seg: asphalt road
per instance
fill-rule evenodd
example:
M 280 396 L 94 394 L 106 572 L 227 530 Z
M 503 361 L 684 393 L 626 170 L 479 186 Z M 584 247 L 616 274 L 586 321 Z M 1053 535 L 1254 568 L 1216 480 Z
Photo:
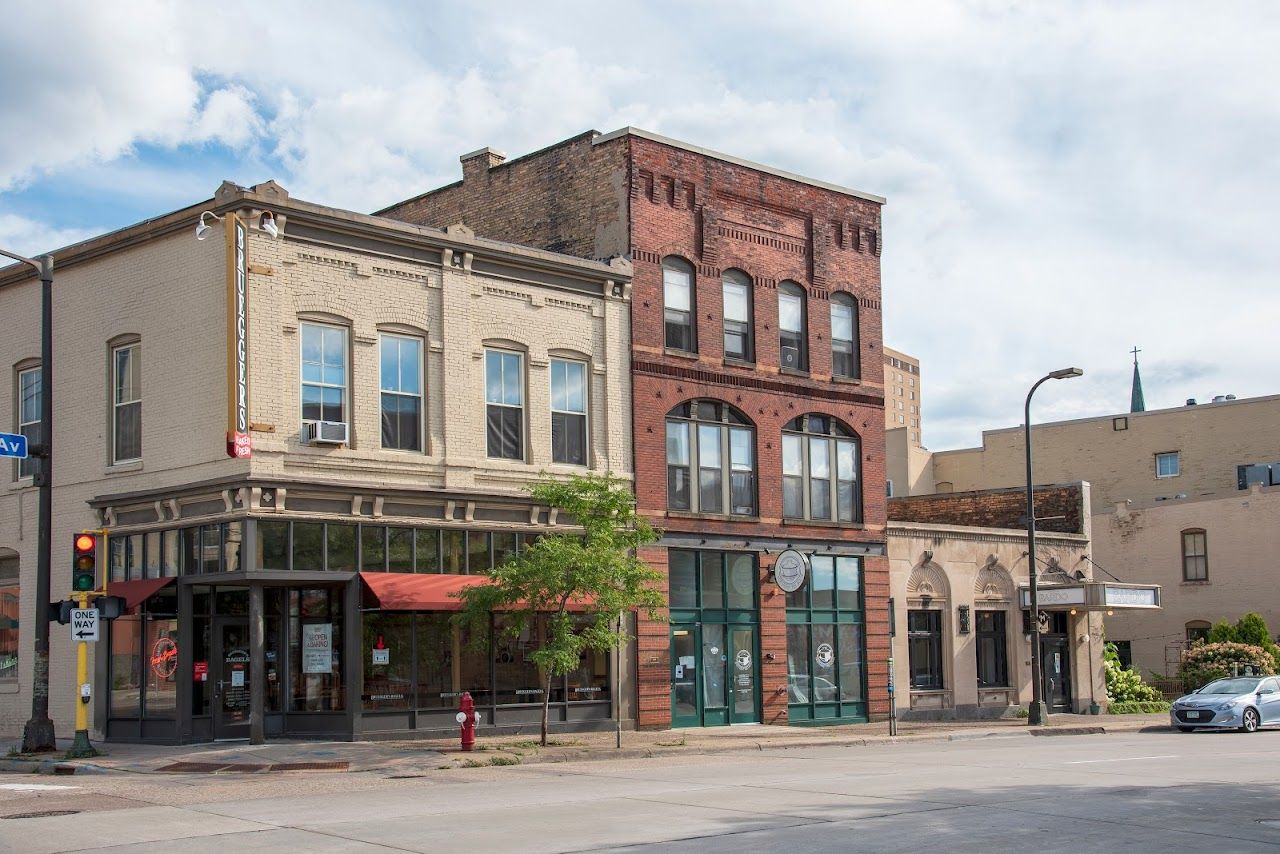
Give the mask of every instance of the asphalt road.
M 1020 735 L 949 742 L 777 750 L 616 761 L 445 770 L 405 780 L 365 774 L 194 775 L 0 776 L 0 850 L 23 852 L 98 850 L 137 852 L 370 851 L 573 851 L 657 849 L 680 851 L 1085 851 L 1280 851 L 1280 730 L 1251 735 L 1147 733 L 1046 737 Z M 78 810 L 75 814 L 20 818 L 9 815 Z M 15 785 L 74 787 L 27 791 L 8 788 Z

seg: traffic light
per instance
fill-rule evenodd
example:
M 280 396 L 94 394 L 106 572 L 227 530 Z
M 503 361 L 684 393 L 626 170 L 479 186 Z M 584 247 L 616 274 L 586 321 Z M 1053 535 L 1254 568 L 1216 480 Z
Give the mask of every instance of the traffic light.
M 94 590 L 96 586 L 98 541 L 96 536 L 88 533 L 79 533 L 74 536 L 73 543 L 73 565 L 72 588 L 74 592 L 89 592 Z

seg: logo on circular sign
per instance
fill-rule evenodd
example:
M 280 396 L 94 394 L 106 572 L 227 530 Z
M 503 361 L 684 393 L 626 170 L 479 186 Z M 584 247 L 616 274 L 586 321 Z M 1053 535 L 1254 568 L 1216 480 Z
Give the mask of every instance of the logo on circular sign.
M 775 582 L 785 592 L 793 592 L 800 589 L 804 585 L 808 567 L 808 559 L 804 554 L 792 549 L 787 549 L 780 553 L 774 565 L 773 572 Z
M 752 662 L 751 653 L 747 650 L 739 650 L 735 656 L 735 662 L 738 669 L 742 670 L 746 670 L 750 669 Z
M 177 647 L 174 641 L 167 637 L 161 637 L 154 644 L 151 656 L 151 667 L 153 672 L 162 679 L 171 679 L 176 671 L 177 663 Z
M 818 664 L 824 667 L 830 666 L 834 659 L 833 647 L 827 643 L 820 643 L 816 649 L 815 658 Z

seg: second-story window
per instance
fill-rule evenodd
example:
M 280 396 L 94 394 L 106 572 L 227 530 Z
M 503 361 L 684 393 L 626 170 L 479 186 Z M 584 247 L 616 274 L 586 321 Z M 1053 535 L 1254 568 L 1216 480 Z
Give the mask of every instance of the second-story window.
M 552 457 L 554 462 L 583 466 L 587 464 L 587 392 L 586 387 L 587 365 L 582 362 L 552 359 L 551 365 Z
M 664 316 L 665 330 L 665 346 L 670 349 L 696 353 L 696 329 L 694 315 L 694 276 L 692 266 L 680 258 L 670 257 L 663 261 Z
M 1155 454 L 1155 461 L 1156 477 L 1159 478 L 1179 476 L 1180 472 L 1180 452 L 1174 451 L 1172 452 L 1164 452 Z
M 779 284 L 779 315 L 780 367 L 800 371 L 808 371 L 805 295 L 803 290 L 797 283 L 787 281 Z
M 856 304 L 848 294 L 834 294 L 831 299 L 831 321 L 832 371 L 834 376 L 845 378 L 856 379 L 860 377 L 860 367 L 858 343 L 858 321 Z
M 142 453 L 141 420 L 140 343 L 134 343 L 117 347 L 112 350 L 113 402 L 113 440 L 112 444 L 113 464 L 141 459 Z
M 304 322 L 301 326 L 302 408 L 302 420 L 312 422 L 347 422 L 347 332 L 345 328 Z
M 1202 581 L 1207 580 L 1207 551 L 1206 532 L 1202 529 L 1192 529 L 1181 532 L 1183 567 L 1183 581 Z
M 385 334 L 380 339 L 381 437 L 383 448 L 421 452 L 423 446 L 422 344 L 419 338 Z
M 752 281 L 746 274 L 737 270 L 727 270 L 723 278 L 724 352 L 725 358 L 748 362 L 753 361 L 751 305 Z
M 19 407 L 18 412 L 18 432 L 27 437 L 29 447 L 41 441 L 41 376 L 40 367 L 19 371 L 18 378 Z M 18 477 L 22 478 L 34 476 L 37 457 L 29 456 L 18 461 Z
M 677 406 L 668 413 L 666 423 L 669 509 L 735 515 L 754 515 L 756 511 L 756 494 L 754 450 L 754 429 L 743 415 L 726 404 L 712 400 L 693 400 Z
M 784 427 L 782 452 L 784 517 L 819 521 L 852 522 L 860 520 L 861 514 L 858 469 L 859 444 L 855 434 L 844 425 L 829 416 L 810 414 L 795 419 Z
M 523 357 L 520 353 L 496 350 L 485 350 L 485 378 L 487 455 L 492 458 L 524 460 Z

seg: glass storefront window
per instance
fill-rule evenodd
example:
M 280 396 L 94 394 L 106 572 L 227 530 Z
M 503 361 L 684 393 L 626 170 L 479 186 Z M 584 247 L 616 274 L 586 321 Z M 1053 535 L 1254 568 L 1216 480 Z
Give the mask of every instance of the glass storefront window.
M 609 652 L 603 651 L 584 650 L 580 655 L 578 667 L 567 674 L 567 700 L 571 702 L 580 701 L 598 701 L 610 699 L 609 674 Z M 577 624 L 585 628 L 591 622 L 586 618 L 579 618 Z
M 145 566 L 145 577 L 149 579 L 161 577 L 161 565 L 163 557 L 161 546 L 161 532 L 156 531 L 144 534 Z
M 145 713 L 147 717 L 173 718 L 176 710 L 176 690 L 178 645 L 177 619 L 150 616 L 146 624 L 146 645 L 147 655 Z
M 493 558 L 492 562 L 494 567 L 500 566 L 516 555 L 516 533 L 494 532 L 492 536 L 493 550 Z
M 375 612 L 365 615 L 362 628 L 362 639 L 364 682 L 362 690 L 362 708 L 367 711 L 409 708 L 413 698 L 413 631 L 411 614 Z
M 116 537 L 108 539 L 108 548 L 109 580 L 113 582 L 127 580 L 127 537 Z
M 237 522 L 222 523 L 223 553 L 223 563 L 222 570 L 228 572 L 235 572 L 242 568 L 241 561 L 243 534 L 242 522 Z
M 669 602 L 671 608 L 697 608 L 696 553 L 686 551 L 668 550 Z
M 109 676 L 111 695 L 110 709 L 113 717 L 138 717 L 141 712 L 141 663 L 140 650 L 142 630 L 140 614 L 122 616 L 109 623 L 111 636 L 111 653 L 109 665 Z
M 163 577 L 175 577 L 179 574 L 180 566 L 180 554 L 178 538 L 179 531 L 174 530 L 162 531 L 162 544 L 161 573 Z
M 293 550 L 292 569 L 318 571 L 323 569 L 324 525 L 320 523 L 310 523 L 294 522 L 293 527 Z
M 387 567 L 389 571 L 412 573 L 414 569 L 414 531 L 410 528 L 400 528 L 394 527 L 388 529 L 387 552 Z
M 856 624 L 843 624 L 838 627 L 838 644 L 840 700 L 847 702 L 860 702 L 864 700 L 862 655 L 863 643 L 863 626 Z
M 454 529 L 446 529 L 441 531 L 443 562 L 443 572 L 447 574 L 465 574 L 466 566 L 466 531 Z
M 135 534 L 127 537 L 128 545 L 128 578 L 132 580 L 144 579 L 144 562 L 143 535 Z
M 221 525 L 214 524 L 202 526 L 201 531 L 200 574 L 210 574 L 220 572 L 222 568 L 221 553 Z
M 701 553 L 701 603 L 703 608 L 720 609 L 725 608 L 725 594 L 723 573 L 724 569 L 720 553 Z
M 20 594 L 20 560 L 16 557 L 2 557 L 0 561 L 0 681 L 11 681 L 18 679 Z
M 361 552 L 361 570 L 366 571 L 385 571 L 385 541 L 386 529 L 381 526 L 362 525 L 360 530 Z
M 811 565 L 810 569 L 812 577 L 810 587 L 811 607 L 815 609 L 829 609 L 835 606 L 834 592 L 835 584 L 834 558 L 827 556 L 813 555 L 810 560 Z
M 855 610 L 861 608 L 860 593 L 861 588 L 860 579 L 860 568 L 859 561 L 852 557 L 837 557 L 836 562 L 836 608 Z
M 440 555 L 440 531 L 436 529 L 418 529 L 415 534 L 415 571 L 421 573 L 437 573 L 441 572 Z
M 193 663 L 198 666 L 203 663 L 204 679 L 193 679 L 191 712 L 193 716 L 206 716 L 210 714 L 213 686 L 210 665 L 210 647 L 211 621 L 207 616 L 196 616 L 193 621 Z M 199 615 L 207 612 L 209 595 L 197 595 L 193 597 L 196 604 L 195 613 Z M 201 598 L 205 603 L 203 612 L 199 606 Z
M 289 590 L 290 600 L 289 651 L 291 686 L 289 711 L 339 711 L 345 708 L 341 661 L 342 638 L 341 589 L 320 589 Z
M 356 543 L 357 527 L 353 525 L 346 525 L 329 523 L 326 527 L 327 555 L 327 569 L 331 571 L 356 571 Z
M 751 609 L 755 607 L 755 596 L 756 580 L 755 561 L 753 555 L 745 553 L 732 553 L 727 556 L 728 590 L 728 607 L 732 609 Z
M 467 533 L 468 553 L 468 574 L 487 574 L 491 568 L 489 548 L 489 536 L 487 532 L 472 531 Z
M 787 625 L 788 694 L 790 703 L 808 703 L 811 694 L 810 651 L 808 626 L 801 624 Z
M 282 570 L 288 569 L 289 545 L 289 522 L 260 519 L 257 523 L 258 568 Z
M 810 572 L 806 583 L 799 590 L 787 594 L 787 640 L 789 699 L 793 721 L 865 719 L 865 645 L 861 593 L 861 561 L 856 556 L 810 555 Z
M 495 621 L 494 673 L 496 694 L 495 701 L 500 705 L 542 702 L 546 684 L 545 675 L 526 655 L 537 648 L 537 639 L 541 637 L 544 628 L 541 616 L 533 620 L 517 635 L 508 634 L 501 619 Z M 553 695 L 552 703 L 558 699 Z

